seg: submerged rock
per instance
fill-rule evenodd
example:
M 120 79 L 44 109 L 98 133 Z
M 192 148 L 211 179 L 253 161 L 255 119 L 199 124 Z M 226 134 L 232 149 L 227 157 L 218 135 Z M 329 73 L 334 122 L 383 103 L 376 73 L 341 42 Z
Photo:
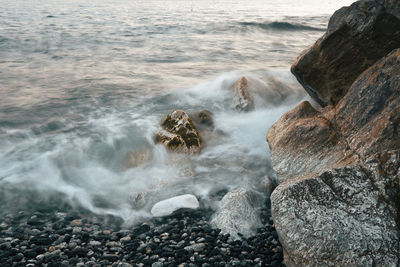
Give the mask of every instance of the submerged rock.
M 281 183 L 271 195 L 272 214 L 285 254 L 285 263 L 290 266 L 397 266 L 399 259 L 398 248 L 400 233 L 398 228 L 400 215 L 400 49 L 397 49 L 371 66 L 356 79 L 345 95 L 337 104 L 318 111 L 305 102 L 283 116 L 269 131 L 268 139 L 272 155 L 272 162 Z
M 243 77 L 239 78 L 236 82 L 233 89 L 235 96 L 235 108 L 240 111 L 250 111 L 254 109 L 254 99 L 250 92 L 249 91 L 249 83 L 247 78 L 243 76 Z
M 234 239 L 240 239 L 238 233 L 246 237 L 255 235 L 257 228 L 261 227 L 262 225 L 257 208 L 260 204 L 261 198 L 256 192 L 245 189 L 239 189 L 227 193 L 221 200 L 219 209 L 213 216 L 210 223 L 215 227 L 221 229 L 222 233 L 229 234 Z
M 151 150 L 146 148 L 143 148 L 135 151 L 129 152 L 125 160 L 125 164 L 124 164 L 126 168 L 134 168 L 144 164 L 151 161 L 152 159 L 152 152 Z
M 192 153 L 199 153 L 201 149 L 201 141 L 200 136 L 195 126 L 190 118 L 184 111 L 180 110 L 173 110 L 164 120 L 161 124 L 163 129 L 157 133 L 155 137 L 155 141 L 163 144 L 169 149 L 177 152 Z
M 186 208 L 191 209 L 198 209 L 199 207 L 199 203 L 197 199 L 194 195 L 188 194 L 184 195 L 182 195 L 170 198 L 159 202 L 154 205 L 151 210 L 151 214 L 158 217 L 163 216 L 167 216 L 180 209 Z
M 361 73 L 394 49 L 400 47 L 400 5 L 398 1 L 388 0 L 379 1 L 363 0 L 356 2 L 349 7 L 345 7 L 335 12 L 330 19 L 327 32 L 311 47 L 302 53 L 292 66 L 291 71 L 313 99 L 323 106 L 331 104 L 335 105 L 347 92 L 351 85 Z
M 212 112 L 211 112 L 207 110 L 203 110 L 193 114 L 191 117 L 192 118 L 194 123 L 199 131 L 204 130 L 212 130 L 214 127 L 214 123 L 213 116 Z

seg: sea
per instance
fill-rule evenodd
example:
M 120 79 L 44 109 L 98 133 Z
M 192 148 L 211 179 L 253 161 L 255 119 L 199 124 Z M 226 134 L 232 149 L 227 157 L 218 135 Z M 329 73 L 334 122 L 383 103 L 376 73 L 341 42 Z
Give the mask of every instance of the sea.
M 261 193 L 260 184 L 268 177 L 274 178 L 266 136 L 268 129 L 284 113 L 303 100 L 309 99 L 289 70 L 298 55 L 324 34 L 330 17 L 336 9 L 353 3 L 348 0 L 195 0 L 67 0 L 0 0 L 0 206 L 2 211 L 36 207 L 31 203 L 61 200 L 95 213 L 117 216 L 126 221 L 132 222 L 151 217 L 150 208 L 158 201 L 182 194 L 194 194 L 203 206 L 215 209 L 218 205 L 218 194 L 241 187 L 248 187 Z M 172 153 L 154 141 L 154 135 L 160 128 L 160 123 L 171 111 L 180 109 L 190 114 L 202 110 L 212 111 L 215 128 L 211 140 L 207 140 L 201 154 L 191 155 Z M 248 78 L 255 101 L 255 110 L 247 112 L 235 110 L 233 88 L 236 80 L 243 76 Z M 129 157 L 136 154 L 145 153 L 143 164 L 129 165 Z

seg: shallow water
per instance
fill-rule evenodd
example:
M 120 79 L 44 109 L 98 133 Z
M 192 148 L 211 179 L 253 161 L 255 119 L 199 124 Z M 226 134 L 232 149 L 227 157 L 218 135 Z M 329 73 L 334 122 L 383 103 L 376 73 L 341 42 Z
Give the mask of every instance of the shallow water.
M 261 177 L 272 174 L 268 161 L 268 146 L 265 139 L 268 128 L 285 112 L 306 96 L 288 70 L 297 55 L 322 35 L 331 14 L 341 6 L 349 5 L 351 1 L 326 1 L 306 0 L 300 4 L 291 0 L 217 1 L 92 1 L 15 1 L 3 0 L 0 12 L 0 187 L 2 191 L 12 189 L 24 199 L 28 191 L 39 199 L 58 191 L 60 196 L 95 212 L 113 214 L 129 220 L 150 216 L 149 210 L 155 201 L 183 193 L 195 193 L 204 205 L 216 206 L 212 196 L 220 190 L 228 190 L 244 184 L 257 189 Z M 172 154 L 153 142 L 153 136 L 159 127 L 159 121 L 174 109 L 181 109 L 191 112 L 207 109 L 213 112 L 216 126 L 214 137 L 199 156 L 183 157 Z M 247 113 L 239 113 L 233 108 L 231 86 L 241 75 L 246 75 L 253 84 L 257 110 Z M 143 149 L 151 151 L 152 159 L 148 163 L 129 169 L 125 166 L 128 153 Z M 133 209 L 132 203 L 138 193 L 148 192 L 144 202 Z M 6 206 L 19 205 L 7 202 Z

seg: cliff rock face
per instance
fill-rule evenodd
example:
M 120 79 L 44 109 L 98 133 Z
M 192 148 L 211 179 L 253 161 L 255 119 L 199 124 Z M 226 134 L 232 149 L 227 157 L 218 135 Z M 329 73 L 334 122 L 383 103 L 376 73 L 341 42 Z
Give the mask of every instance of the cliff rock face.
M 292 68 L 309 94 L 324 107 L 315 109 L 306 101 L 287 113 L 269 130 L 267 138 L 271 149 L 272 164 L 277 173 L 280 184 L 271 195 L 272 213 L 275 225 L 284 250 L 286 265 L 294 266 L 398 266 L 400 262 L 400 86 L 400 49 L 389 50 L 398 42 L 400 27 L 398 23 L 399 1 L 359 1 L 348 8 L 340 9 L 331 19 L 328 31 L 314 46 L 302 55 Z M 346 42 L 338 43 L 330 36 L 344 28 L 349 28 L 352 35 L 351 52 L 346 51 Z M 372 29 L 382 29 L 384 24 L 391 35 L 372 35 Z M 316 90 L 317 94 L 310 92 L 310 84 L 316 89 L 316 80 L 323 86 Z M 340 55 L 330 63 L 328 55 Z M 342 40 L 347 40 L 347 35 L 342 35 Z
M 293 65 L 291 70 L 309 94 L 322 106 L 331 104 L 335 105 L 347 92 L 351 85 L 358 76 L 378 60 L 394 49 L 400 47 L 400 2 L 395 0 L 366 0 L 357 2 L 348 7 L 342 8 L 334 13 L 330 20 L 327 32 L 310 48 L 301 54 Z

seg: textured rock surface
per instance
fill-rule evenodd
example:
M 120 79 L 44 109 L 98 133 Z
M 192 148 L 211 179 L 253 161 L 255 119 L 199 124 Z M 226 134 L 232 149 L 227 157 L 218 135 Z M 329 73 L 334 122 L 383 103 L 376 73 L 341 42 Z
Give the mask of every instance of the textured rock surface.
M 291 70 L 306 90 L 317 102 L 323 106 L 337 103 L 347 92 L 351 85 L 358 76 L 377 61 L 394 49 L 400 47 L 400 2 L 393 0 L 374 1 L 370 0 L 364 0 L 354 3 L 349 7 L 345 7 L 339 10 L 331 17 L 326 34 L 322 37 L 310 48 L 302 53 L 293 65 Z
M 340 134 L 332 123 L 305 101 L 300 104 L 292 110 L 284 114 L 268 131 L 267 140 L 271 149 L 271 158 L 272 164 L 277 174 L 278 184 L 298 176 L 309 173 L 319 173 L 330 168 L 338 166 L 343 161 L 351 162 L 353 158 L 345 156 L 345 152 L 346 144 L 341 138 Z
M 237 189 L 226 194 L 221 200 L 219 210 L 212 216 L 211 225 L 217 228 L 221 229 L 222 233 L 229 234 L 234 239 L 239 239 L 239 233 L 246 237 L 254 235 L 257 229 L 262 225 L 259 216 L 258 208 L 262 199 L 258 194 L 250 190 L 244 189 Z
M 235 102 L 235 108 L 240 111 L 250 111 L 254 109 L 254 99 L 250 92 L 249 91 L 249 83 L 247 78 L 245 77 L 240 77 L 236 82 L 234 86 Z
M 320 175 L 296 180 L 286 184 L 282 184 L 272 195 L 272 202 L 280 205 L 273 205 L 272 213 L 277 230 L 285 252 L 285 264 L 295 266 L 396 266 L 398 262 L 398 252 L 399 238 L 397 224 L 389 206 L 384 200 L 376 189 L 374 183 L 371 178 L 372 174 L 360 167 L 346 167 L 326 172 Z
M 305 102 L 285 114 L 269 131 L 268 139 L 271 149 L 273 166 L 276 170 L 280 184 L 271 195 L 273 219 L 285 253 L 286 264 L 290 266 L 399 266 L 400 186 L 400 48 L 393 51 L 366 70 L 356 79 L 343 98 L 334 106 L 329 106 L 318 111 Z
M 156 142 L 159 142 L 165 145 L 168 149 L 179 152 L 192 153 L 199 153 L 201 149 L 201 140 L 198 132 L 192 121 L 188 115 L 184 111 L 180 110 L 173 110 L 164 120 L 160 125 L 164 128 L 156 134 L 155 138 Z
M 157 217 L 170 215 L 174 212 L 178 210 L 183 208 L 194 209 L 198 209 L 199 207 L 199 203 L 197 199 L 194 195 L 188 194 L 184 195 L 182 195 L 170 198 L 159 202 L 154 205 L 151 210 L 152 215 Z

